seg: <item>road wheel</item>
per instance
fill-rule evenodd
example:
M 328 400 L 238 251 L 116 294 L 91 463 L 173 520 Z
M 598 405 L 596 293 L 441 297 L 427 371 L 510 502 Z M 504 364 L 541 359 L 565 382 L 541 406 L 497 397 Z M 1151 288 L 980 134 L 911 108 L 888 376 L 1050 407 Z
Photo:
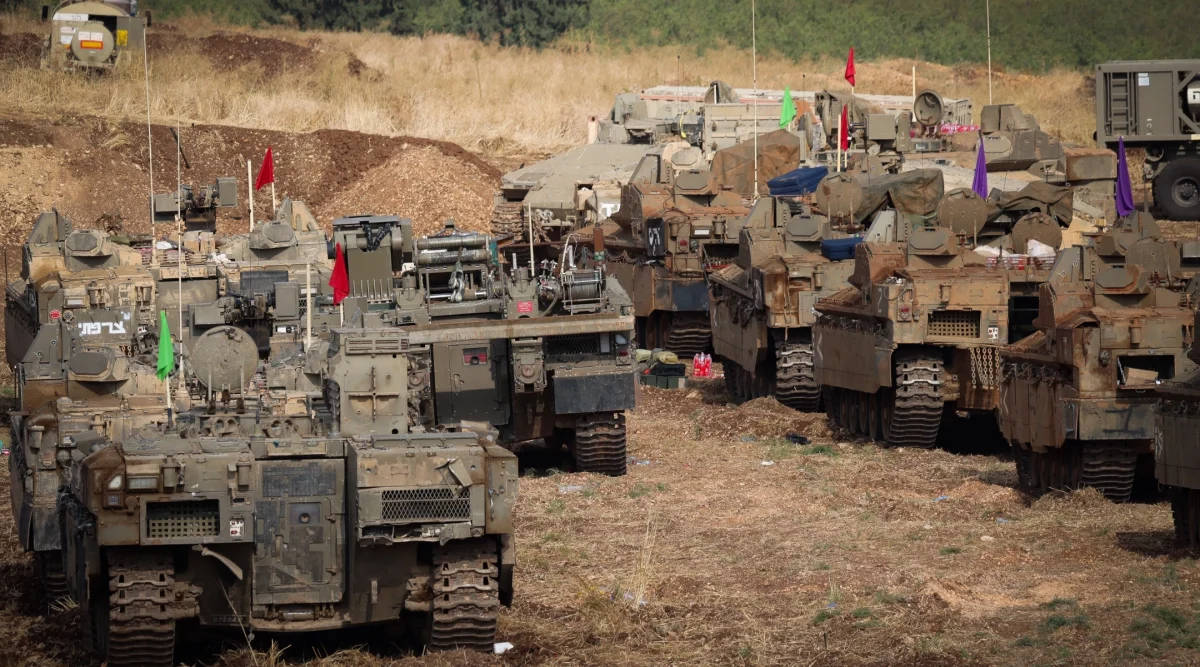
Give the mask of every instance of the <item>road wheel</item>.
M 1200 158 L 1189 157 L 1171 161 L 1154 180 L 1153 185 L 1155 204 L 1165 213 L 1167 218 L 1173 220 L 1193 221 L 1200 220 Z

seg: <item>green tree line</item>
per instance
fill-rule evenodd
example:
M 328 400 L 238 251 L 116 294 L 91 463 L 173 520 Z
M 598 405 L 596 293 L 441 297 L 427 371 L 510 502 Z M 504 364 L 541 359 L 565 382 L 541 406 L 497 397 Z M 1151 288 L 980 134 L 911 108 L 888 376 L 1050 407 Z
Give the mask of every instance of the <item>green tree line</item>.
M 628 48 L 652 45 L 686 46 L 700 50 L 723 44 L 751 47 L 751 0 L 207 0 L 144 0 L 140 3 L 166 20 L 190 12 L 209 14 L 220 20 L 244 24 L 289 24 L 304 29 L 386 31 L 401 35 L 446 32 L 471 35 L 509 45 L 545 47 L 562 38 Z M 910 57 L 939 63 L 982 62 L 987 59 L 987 0 L 755 0 L 758 49 L 796 59 L 815 56 L 843 56 L 852 45 L 861 58 Z M 993 60 L 1002 67 L 1037 71 L 1056 66 L 1087 68 L 1103 61 L 1125 59 L 1200 58 L 1200 40 L 1193 38 L 1200 7 L 1194 0 L 990 0 Z M 30 0 L 0 0 L 0 7 L 39 4 Z

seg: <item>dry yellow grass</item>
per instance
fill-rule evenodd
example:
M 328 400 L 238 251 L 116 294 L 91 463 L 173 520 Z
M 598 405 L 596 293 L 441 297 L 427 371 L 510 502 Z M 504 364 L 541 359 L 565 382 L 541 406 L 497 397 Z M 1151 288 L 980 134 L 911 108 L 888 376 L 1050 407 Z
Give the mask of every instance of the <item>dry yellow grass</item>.
M 290 131 L 337 128 L 389 135 L 408 135 L 452 141 L 471 149 L 493 154 L 548 153 L 583 141 L 587 116 L 608 113 L 615 93 L 660 84 L 703 85 L 716 78 L 749 88 L 751 64 L 748 51 L 720 47 L 699 55 L 685 49 L 655 48 L 630 52 L 571 42 L 541 51 L 498 47 L 456 36 L 402 37 L 369 33 L 329 33 L 274 29 L 251 33 L 312 48 L 316 57 L 304 62 L 279 62 L 280 73 L 268 75 L 261 63 L 250 62 L 229 72 L 214 72 L 207 59 L 186 44 L 151 58 L 152 114 L 156 122 L 198 122 Z M 115 76 L 96 79 L 26 68 L 8 68 L 0 73 L 0 107 L 31 113 L 89 114 L 133 120 L 145 118 L 145 94 L 140 66 Z M 1089 143 L 1094 124 L 1090 99 L 1082 72 L 1060 70 L 1044 75 L 996 74 L 995 100 L 1016 103 L 1036 114 L 1046 129 L 1076 143 Z M 988 102 L 986 68 L 974 64 L 948 67 L 899 59 L 857 63 L 860 93 L 908 94 L 912 65 L 918 66 L 918 88 L 933 88 L 950 97 L 971 97 L 977 110 Z M 798 62 L 762 56 L 757 64 L 760 88 L 844 89 L 841 60 L 827 59 Z M 172 31 L 159 30 L 157 40 L 185 34 L 192 39 L 234 29 L 191 18 Z M 5 33 L 40 32 L 40 26 L 25 19 L 6 18 L 2 23 Z M 369 68 L 357 77 L 346 74 L 351 54 Z

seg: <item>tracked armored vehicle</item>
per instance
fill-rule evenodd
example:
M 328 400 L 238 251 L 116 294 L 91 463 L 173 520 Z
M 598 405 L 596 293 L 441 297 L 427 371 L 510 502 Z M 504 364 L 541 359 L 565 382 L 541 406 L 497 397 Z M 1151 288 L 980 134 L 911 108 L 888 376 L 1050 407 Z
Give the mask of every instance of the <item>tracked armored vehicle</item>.
M 818 318 L 813 330 L 815 379 L 822 386 L 825 405 L 831 420 L 854 433 L 896 446 L 934 447 L 945 413 L 991 415 L 999 400 L 1000 374 L 999 346 L 1026 335 L 1038 285 L 1049 277 L 1050 259 L 1018 255 L 986 255 L 969 248 L 970 236 L 938 221 L 939 196 L 924 199 L 925 214 L 899 210 L 892 218 L 876 218 L 866 240 L 881 238 L 888 242 L 870 242 L 857 246 L 851 286 L 816 303 Z M 1037 237 L 1041 233 L 1037 217 L 1025 216 L 1013 226 L 1011 236 Z M 984 217 L 969 225 L 981 229 Z M 1047 236 L 1061 236 L 1056 225 Z M 992 250 L 1004 246 L 1005 238 L 1000 238 Z
M 998 414 L 1002 433 L 1012 444 L 1020 483 L 1030 493 L 1041 494 L 1051 489 L 1096 488 L 1114 502 L 1129 500 L 1140 458 L 1147 462 L 1154 452 L 1156 387 L 1196 369 L 1186 353 L 1192 334 L 1194 307 L 1185 296 L 1187 281 L 1181 278 L 1179 247 L 1154 235 L 1153 222 L 1146 229 L 1134 218 L 1121 227 L 1094 238 L 1093 246 L 1075 246 L 1060 252 L 1048 283 L 1041 286 L 1035 333 L 1001 350 L 1002 394 Z
M 708 277 L 713 352 L 722 361 L 728 392 L 742 400 L 771 395 L 787 406 L 806 412 L 816 412 L 820 406 L 821 390 L 814 377 L 812 328 L 815 318 L 814 301 L 844 288 L 853 270 L 853 246 L 861 239 L 833 229 L 827 216 L 818 215 L 803 200 L 768 197 L 759 200 L 741 226 L 737 258 L 727 266 L 712 271 Z
M 608 269 L 632 297 L 639 344 L 646 349 L 663 348 L 687 358 L 710 347 L 711 334 L 706 274 L 731 262 L 737 253 L 737 241 L 744 218 L 749 211 L 740 194 L 721 186 L 712 170 L 674 170 L 663 158 L 661 151 L 651 151 L 640 163 L 630 183 L 622 188 L 622 207 L 606 224 L 581 231 L 596 253 L 603 252 Z
M 625 410 L 634 407 L 633 305 L 617 280 L 570 241 L 542 259 L 526 247 L 510 246 L 502 264 L 494 240 L 483 234 L 456 232 L 452 226 L 437 236 L 414 238 L 410 221 L 392 216 L 358 216 L 334 221 L 334 244 L 344 248 L 350 294 L 340 305 L 347 321 L 369 329 L 398 327 L 405 332 L 412 393 L 407 404 L 413 423 L 430 431 L 483 422 L 498 428 L 498 442 L 507 445 L 543 437 L 569 447 L 578 470 L 623 476 L 626 470 Z
M 1200 477 L 1197 473 L 1200 468 L 1200 394 L 1200 371 L 1195 366 L 1200 363 L 1200 352 L 1195 339 L 1196 326 L 1200 324 L 1200 311 L 1190 327 L 1184 329 L 1187 359 L 1192 367 L 1192 371 L 1179 373 L 1171 380 L 1159 383 L 1155 390 L 1159 399 L 1155 407 L 1154 455 L 1156 480 L 1169 492 L 1177 541 L 1192 549 L 1200 548 Z
M 318 392 L 247 380 L 235 363 L 218 369 L 217 376 L 179 372 L 168 379 L 175 391 L 174 412 L 161 421 L 125 432 L 114 431 L 106 420 L 59 433 L 59 447 L 71 454 L 66 483 L 58 499 L 67 587 L 80 609 L 84 642 L 109 665 L 173 665 L 176 637 L 200 629 L 243 637 L 246 632 L 303 633 L 374 624 L 390 632 L 408 631 L 427 649 L 492 649 L 499 605 L 511 603 L 513 559 L 512 520 L 518 485 L 517 460 L 486 431 L 425 432 L 409 418 L 408 399 L 421 390 L 402 350 L 411 349 L 408 332 L 398 329 L 335 329 L 293 369 L 298 374 L 320 368 Z M 232 345 L 227 353 L 254 362 L 258 351 Z
M 144 358 L 151 351 L 144 333 L 157 322 L 156 283 L 143 269 L 140 252 L 111 241 L 105 232 L 75 229 L 70 219 L 55 211 L 39 215 L 23 247 L 21 275 L 6 286 L 5 329 L 7 363 L 15 374 L 18 408 L 11 415 L 12 443 L 9 461 L 12 509 L 21 548 L 32 553 L 49 601 L 53 602 L 67 595 L 61 557 L 61 539 L 56 500 L 67 467 L 80 455 L 74 439 L 94 423 L 103 423 L 113 433 L 123 433 L 166 418 L 164 387 Z

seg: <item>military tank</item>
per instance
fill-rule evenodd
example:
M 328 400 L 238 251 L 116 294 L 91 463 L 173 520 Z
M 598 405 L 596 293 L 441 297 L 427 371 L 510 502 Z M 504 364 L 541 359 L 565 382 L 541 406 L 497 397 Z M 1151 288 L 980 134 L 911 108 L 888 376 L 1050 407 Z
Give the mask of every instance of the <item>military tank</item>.
M 561 248 L 507 247 L 503 262 L 494 240 L 485 234 L 458 232 L 451 223 L 437 236 L 414 238 L 410 221 L 393 216 L 355 216 L 334 221 L 334 246 L 344 248 L 350 294 L 340 305 L 347 322 L 367 328 L 399 327 L 407 333 L 410 346 L 406 351 L 413 390 L 409 404 L 414 423 L 425 429 L 452 428 L 462 424 L 487 423 L 499 429 L 498 441 L 504 445 L 545 438 L 570 448 L 577 470 L 622 476 L 626 472 L 625 411 L 634 406 L 633 306 L 617 280 L 569 237 Z
M 41 21 L 49 26 L 44 42 L 41 62 L 42 68 L 79 69 L 97 71 L 109 70 L 143 51 L 145 40 L 145 29 L 151 25 L 151 12 L 139 12 L 137 0 L 92 0 L 88 1 L 66 0 L 54 6 L 42 5 Z
M 1036 495 L 1050 490 L 1095 487 L 1115 503 L 1129 500 L 1140 462 L 1154 455 L 1156 387 L 1195 370 L 1195 364 L 1186 357 L 1195 310 L 1184 293 L 1188 282 L 1181 277 L 1179 247 L 1158 237 L 1154 223 L 1134 215 L 1120 226 L 1094 237 L 1092 245 L 1071 247 L 1060 252 L 1048 282 L 1040 287 L 1039 315 L 1033 322 L 1038 331 L 1000 350 L 1002 381 L 998 416 L 1002 433 L 1012 444 L 1020 485 Z
M 1192 368 L 1190 372 L 1178 372 L 1174 378 L 1158 383 L 1156 390 L 1154 444 L 1155 477 L 1170 495 L 1176 538 L 1179 543 L 1193 549 L 1200 547 L 1200 481 L 1195 472 L 1198 467 L 1197 429 L 1200 425 L 1200 371 L 1196 367 L 1200 362 L 1200 353 L 1195 340 L 1196 327 L 1200 322 L 1200 313 L 1196 313 L 1191 326 L 1184 329 L 1187 360 Z
M 854 268 L 853 248 L 862 237 L 853 237 L 832 227 L 827 216 L 817 214 L 802 198 L 769 197 L 758 200 L 741 226 L 737 258 L 727 266 L 712 271 L 708 277 L 713 352 L 722 363 L 729 393 L 742 400 L 773 394 L 782 404 L 808 413 L 819 409 L 821 390 L 814 377 L 812 328 L 815 318 L 814 301 L 843 288 Z
M 815 303 L 818 316 L 813 329 L 815 380 L 822 385 L 825 407 L 832 421 L 854 433 L 896 446 L 933 447 L 945 413 L 991 416 L 999 400 L 1000 374 L 999 347 L 1026 335 L 1038 285 L 1048 280 L 1051 258 L 1004 252 L 1016 236 L 1055 248 L 1061 235 L 1059 227 L 1034 214 L 1019 218 L 1008 234 L 982 246 L 956 226 L 983 228 L 986 216 L 960 222 L 943 221 L 941 171 L 931 170 L 926 174 L 911 172 L 894 176 L 890 186 L 879 186 L 879 197 L 892 204 L 876 214 L 863 244 L 857 245 L 850 286 Z M 915 179 L 916 188 L 901 188 L 903 179 Z

